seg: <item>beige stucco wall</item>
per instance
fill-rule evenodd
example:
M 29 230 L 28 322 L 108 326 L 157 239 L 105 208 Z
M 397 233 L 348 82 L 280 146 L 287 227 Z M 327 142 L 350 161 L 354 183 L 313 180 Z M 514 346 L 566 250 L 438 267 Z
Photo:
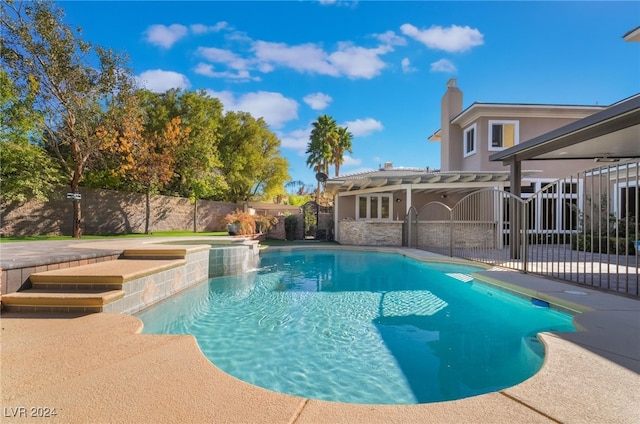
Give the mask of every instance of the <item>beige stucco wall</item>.
M 451 125 L 460 129 L 460 134 L 458 138 L 451 138 L 450 143 L 463 146 L 463 131 L 475 123 L 477 127 L 476 140 L 476 153 L 463 159 L 458 170 L 463 171 L 509 171 L 509 167 L 504 165 L 500 162 L 492 162 L 488 158 L 498 151 L 490 151 L 488 146 L 489 142 L 489 120 L 515 120 L 519 122 L 519 144 L 573 122 L 578 119 L 558 118 L 520 118 L 494 116 L 479 118 L 462 128 L 458 125 Z M 539 170 L 543 172 L 535 175 L 536 178 L 560 178 L 575 172 L 583 170 L 593 166 L 593 160 L 573 160 L 569 161 L 523 161 L 521 170 Z

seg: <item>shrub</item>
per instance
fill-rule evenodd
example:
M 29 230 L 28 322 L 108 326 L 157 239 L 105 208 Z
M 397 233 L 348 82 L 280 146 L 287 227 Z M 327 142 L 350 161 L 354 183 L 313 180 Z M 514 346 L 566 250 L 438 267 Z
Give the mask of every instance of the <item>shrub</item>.
M 297 224 L 297 219 L 295 215 L 288 215 L 285 219 L 285 235 L 286 239 L 291 241 L 295 239 L 296 228 Z
M 571 236 L 571 245 L 572 249 L 586 252 L 605 253 L 623 255 L 636 255 L 636 249 L 633 240 L 628 240 L 625 238 L 619 238 L 594 235 L 595 236 L 579 234 Z
M 254 215 L 253 217 L 255 221 L 256 225 L 256 231 L 259 233 L 265 233 L 267 232 L 276 225 L 277 225 L 278 221 L 277 217 L 269 215 Z
M 222 220 L 222 225 L 227 227 L 231 235 L 252 235 L 258 233 L 266 233 L 278 222 L 278 218 L 268 215 L 252 215 L 247 212 L 237 210 L 232 213 L 226 215 Z M 240 227 L 237 230 L 233 231 L 228 227 L 231 224 L 236 224 Z
M 237 210 L 232 213 L 226 215 L 222 220 L 223 225 L 227 226 L 230 224 L 238 224 L 239 227 L 236 231 L 230 231 L 230 235 L 233 232 L 232 236 L 233 235 L 251 235 L 255 233 L 256 225 L 254 217 L 247 212 Z

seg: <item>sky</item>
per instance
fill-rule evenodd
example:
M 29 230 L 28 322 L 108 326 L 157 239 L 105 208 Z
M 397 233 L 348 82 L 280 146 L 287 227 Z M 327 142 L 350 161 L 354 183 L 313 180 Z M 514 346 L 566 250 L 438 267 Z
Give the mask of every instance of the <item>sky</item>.
M 65 12 L 65 23 L 82 29 L 82 39 L 128 54 L 130 66 L 141 85 L 158 93 L 169 89 L 204 90 L 221 100 L 226 111 L 244 111 L 263 118 L 281 141 L 281 154 L 288 159 L 291 179 L 315 186 L 315 173 L 306 164 L 306 149 L 312 124 L 320 115 L 328 114 L 353 134 L 353 153 L 346 153 L 339 175 L 378 169 L 384 162 L 392 162 L 394 167 L 440 168 L 440 145 L 426 139 L 440 127 L 440 101 L 449 79 L 456 78 L 466 108 L 475 101 L 497 103 L 608 105 L 640 92 L 640 43 L 625 42 L 621 36 L 640 25 L 640 2 L 476 1 L 320 1 L 57 1 Z

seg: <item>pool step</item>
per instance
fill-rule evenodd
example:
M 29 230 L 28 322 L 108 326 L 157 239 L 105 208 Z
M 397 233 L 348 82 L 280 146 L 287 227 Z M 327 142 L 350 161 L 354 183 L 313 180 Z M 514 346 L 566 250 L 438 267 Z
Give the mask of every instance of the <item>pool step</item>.
M 33 288 L 27 290 L 3 295 L 1 301 L 3 310 L 18 312 L 102 312 L 105 305 L 123 298 L 126 294 L 122 286 L 127 282 L 177 267 L 182 266 L 186 263 L 185 259 L 172 259 L 165 257 L 160 259 L 156 257 L 152 259 L 121 259 L 31 274 L 30 279 Z M 161 251 L 156 251 L 160 257 L 164 256 Z
M 66 290 L 44 289 L 32 289 L 24 291 L 4 295 L 2 298 L 3 310 L 11 312 L 102 312 L 104 306 L 110 303 L 123 298 L 125 294 L 125 290 L 87 290 L 72 292 Z
M 473 277 L 469 275 L 461 273 L 447 273 L 446 275 L 450 277 L 466 283 L 473 281 Z

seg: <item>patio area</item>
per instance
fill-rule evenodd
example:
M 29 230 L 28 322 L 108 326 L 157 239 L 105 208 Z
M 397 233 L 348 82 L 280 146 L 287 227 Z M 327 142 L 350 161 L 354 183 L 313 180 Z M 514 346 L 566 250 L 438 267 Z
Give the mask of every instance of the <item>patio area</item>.
M 546 348 L 545 362 L 539 373 L 519 385 L 493 393 L 455 401 L 416 405 L 359 405 L 313 400 L 268 391 L 241 381 L 224 373 L 206 359 L 192 336 L 140 334 L 142 323 L 130 315 L 99 313 L 86 315 L 2 313 L 1 358 L 2 422 L 43 422 L 42 415 L 56 411 L 46 422 L 83 423 L 201 423 L 205 422 L 234 423 L 502 423 L 524 422 L 531 423 L 640 423 L 640 300 L 496 268 L 475 274 L 476 279 L 522 294 L 549 301 L 559 307 L 581 312 L 575 316 L 575 326 L 585 330 L 574 333 L 544 333 L 539 336 Z M 396 251 L 418 258 L 447 258 L 428 252 L 412 249 L 369 248 L 373 250 Z M 109 243 L 86 243 L 87 248 L 108 248 Z M 3 262 L 9 252 L 3 248 Z

